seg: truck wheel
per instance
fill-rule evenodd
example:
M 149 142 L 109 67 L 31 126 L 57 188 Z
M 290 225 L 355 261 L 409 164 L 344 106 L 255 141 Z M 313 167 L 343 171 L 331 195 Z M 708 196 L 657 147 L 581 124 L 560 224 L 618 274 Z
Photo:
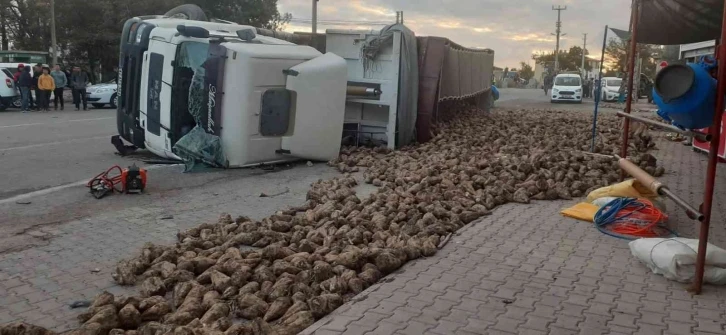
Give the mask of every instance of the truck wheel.
M 191 4 L 184 4 L 176 7 L 168 11 L 165 15 L 174 18 L 184 19 L 189 20 L 204 21 L 208 21 L 208 19 L 204 12 L 199 6 Z

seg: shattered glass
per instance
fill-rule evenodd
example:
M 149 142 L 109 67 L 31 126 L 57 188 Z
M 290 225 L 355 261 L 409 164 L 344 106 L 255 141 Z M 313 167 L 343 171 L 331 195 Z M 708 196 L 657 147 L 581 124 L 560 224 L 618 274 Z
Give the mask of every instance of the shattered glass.
M 204 66 L 209 54 L 209 44 L 196 42 L 186 42 L 180 45 L 179 56 L 176 61 L 176 67 L 192 69 L 194 73 L 189 87 L 188 104 L 188 111 L 193 117 L 196 123 L 195 127 L 177 141 L 173 148 L 174 153 L 180 157 L 185 163 L 185 173 L 200 167 L 199 163 L 214 167 L 226 167 L 226 161 L 219 136 L 207 133 L 204 129 L 202 120 L 205 112 L 205 98 L 209 95 L 205 85 L 206 73 Z

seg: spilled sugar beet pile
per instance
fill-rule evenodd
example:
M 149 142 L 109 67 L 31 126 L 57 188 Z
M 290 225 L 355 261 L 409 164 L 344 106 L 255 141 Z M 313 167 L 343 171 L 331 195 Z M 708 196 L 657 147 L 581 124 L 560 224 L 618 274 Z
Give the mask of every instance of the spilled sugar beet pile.
M 410 260 L 434 255 L 439 244 L 445 237 L 484 215 L 497 206 L 510 202 L 528 203 L 532 200 L 567 199 L 585 195 L 589 190 L 610 184 L 618 179 L 619 172 L 613 160 L 579 153 L 590 146 L 590 117 L 572 112 L 520 111 L 499 112 L 489 116 L 473 111 L 462 111 L 458 117 L 439 127 L 434 141 L 394 152 L 381 149 L 345 149 L 338 160 L 330 163 L 343 172 L 353 172 L 365 166 L 364 180 L 379 187 L 378 192 L 363 200 L 355 195 L 356 180 L 349 175 L 312 184 L 305 205 L 280 211 L 260 221 L 223 215 L 217 223 L 207 223 L 178 234 L 178 244 L 171 246 L 145 245 L 137 257 L 119 262 L 114 278 L 121 285 L 139 285 L 140 297 L 116 297 L 107 293 L 101 294 L 85 314 L 79 317 L 82 324 L 75 334 L 296 334 Z M 619 151 L 620 122 L 615 116 L 603 116 L 597 138 L 597 152 L 608 154 Z M 643 152 L 655 146 L 644 128 L 633 133 L 631 153 L 638 164 L 657 175 L 663 173 L 652 156 Z

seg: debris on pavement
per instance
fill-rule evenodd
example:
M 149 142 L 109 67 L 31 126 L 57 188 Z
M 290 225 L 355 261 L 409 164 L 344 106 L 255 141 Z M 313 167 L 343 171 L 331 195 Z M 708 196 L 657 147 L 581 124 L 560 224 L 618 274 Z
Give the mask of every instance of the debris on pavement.
M 280 192 L 272 194 L 269 194 L 269 195 L 263 192 L 260 195 L 260 197 L 264 197 L 265 198 L 270 197 L 274 197 L 289 193 L 290 192 L 289 188 L 286 188 L 285 191 Z
M 430 142 L 393 151 L 383 148 L 347 148 L 330 164 L 345 173 L 363 166 L 365 182 L 380 188 L 364 200 L 353 191 L 358 182 L 351 175 L 315 182 L 308 191 L 306 204 L 278 211 L 273 215 L 258 221 L 242 216 L 235 219 L 223 214 L 217 222 L 207 223 L 179 233 L 177 243 L 171 247 L 146 243 L 138 256 L 119 262 L 112 278 L 121 285 L 141 285 L 140 297 L 115 297 L 108 292 L 99 296 L 81 318 L 81 331 L 109 331 L 122 328 L 143 334 L 160 332 L 222 334 L 296 334 L 409 261 L 435 255 L 438 245 L 462 227 L 487 215 L 497 206 L 511 202 L 528 203 L 532 200 L 572 199 L 617 181 L 620 172 L 613 160 L 571 152 L 590 149 L 590 116 L 548 111 L 510 111 L 496 112 L 486 116 L 478 110 L 463 110 L 450 120 L 441 124 L 434 139 Z M 604 115 L 595 151 L 605 154 L 617 152 L 620 144 L 619 121 L 616 117 Z M 654 147 L 651 136 L 644 132 L 633 136 L 634 152 L 643 152 Z M 646 160 L 651 168 L 655 160 Z M 250 320 L 239 324 L 238 319 Z
M 16 201 L 16 204 L 25 205 L 33 204 L 31 203 L 33 202 L 26 200 L 20 200 Z
M 90 301 L 75 301 L 68 305 L 72 309 L 84 307 L 88 307 L 92 304 L 91 303 Z

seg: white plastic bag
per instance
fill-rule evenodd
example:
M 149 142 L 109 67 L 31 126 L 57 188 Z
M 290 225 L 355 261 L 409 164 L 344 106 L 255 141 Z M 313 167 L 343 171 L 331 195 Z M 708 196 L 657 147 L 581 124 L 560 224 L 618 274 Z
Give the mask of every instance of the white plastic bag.
M 695 267 L 699 240 L 680 238 L 644 238 L 629 242 L 629 246 L 632 254 L 655 273 L 660 274 L 668 279 L 686 283 L 692 282 L 695 275 Z M 709 243 L 707 246 L 704 282 L 716 285 L 726 285 L 726 251 Z

